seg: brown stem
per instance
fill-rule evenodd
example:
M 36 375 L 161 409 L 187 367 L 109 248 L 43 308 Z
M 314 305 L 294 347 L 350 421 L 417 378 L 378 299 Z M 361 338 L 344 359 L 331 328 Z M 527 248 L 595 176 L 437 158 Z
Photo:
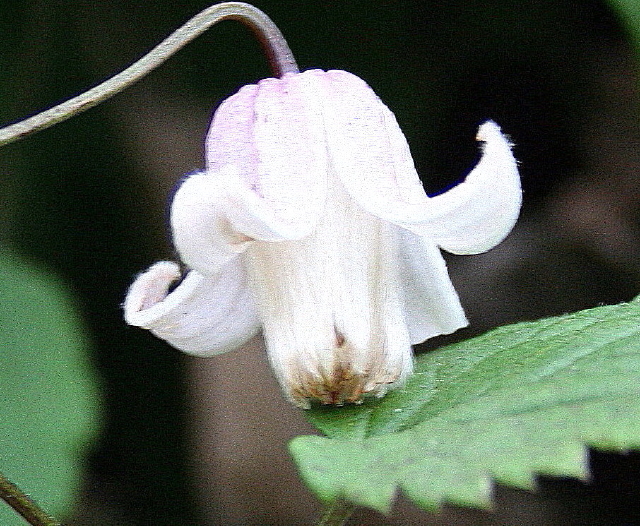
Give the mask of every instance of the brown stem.
M 29 523 L 33 526 L 61 526 L 61 524 L 45 512 L 26 494 L 10 481 L 0 472 L 0 497 Z
M 355 510 L 357 508 L 353 505 L 340 500 L 336 500 L 326 508 L 325 512 L 316 526 L 344 526 Z
M 136 82 L 160 65 L 176 52 L 201 34 L 217 22 L 228 19 L 238 20 L 249 27 L 257 36 L 268 57 L 274 76 L 281 76 L 289 72 L 298 72 L 298 68 L 292 53 L 279 29 L 262 11 L 248 4 L 240 2 L 225 2 L 209 7 L 191 19 L 143 57 L 126 69 L 89 90 L 50 109 L 14 124 L 0 129 L 0 146 L 4 145 L 63 121 L 102 102 Z

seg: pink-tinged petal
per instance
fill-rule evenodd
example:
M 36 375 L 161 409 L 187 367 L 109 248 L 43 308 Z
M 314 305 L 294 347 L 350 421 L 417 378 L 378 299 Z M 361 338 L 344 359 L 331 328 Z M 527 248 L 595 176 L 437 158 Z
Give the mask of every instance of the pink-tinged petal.
M 435 240 L 438 245 L 452 253 L 467 254 L 483 252 L 498 244 L 514 226 L 521 204 L 521 187 L 516 162 L 511 152 L 511 146 L 496 124 L 489 121 L 480 126 L 477 139 L 483 142 L 483 155 L 479 163 L 461 184 L 434 198 L 427 197 L 415 170 L 407 142 L 393 114 L 361 79 L 345 71 L 329 71 L 324 78 L 325 95 L 323 107 L 330 159 L 347 191 L 366 210 L 378 217 Z
M 207 276 L 215 275 L 229 262 L 256 240 L 265 241 L 277 241 L 299 239 L 309 234 L 308 227 L 302 221 L 288 220 L 281 214 L 276 213 L 271 206 L 245 187 L 235 165 L 226 165 L 218 174 L 200 173 L 192 175 L 186 179 L 178 189 L 173 200 L 171 210 L 171 221 L 174 243 L 182 260 L 190 267 Z
M 465 315 L 456 292 L 450 280 L 444 260 L 438 248 L 432 240 L 412 233 L 403 229 L 399 229 L 399 249 L 400 277 L 404 298 L 404 313 L 412 345 L 416 344 L 438 335 L 451 333 L 468 325 Z
M 204 275 L 216 275 L 220 270 L 245 249 L 250 240 L 243 234 L 234 229 L 226 215 L 230 206 L 223 178 L 212 177 L 208 174 L 199 173 L 190 176 L 181 184 L 174 197 L 171 209 L 171 222 L 174 243 L 182 260 L 190 267 L 197 270 Z
M 393 114 L 362 79 L 344 71 L 333 70 L 327 72 L 323 78 L 324 88 L 323 107 L 330 161 L 348 192 L 364 209 L 383 219 L 398 222 L 402 220 L 425 217 L 428 200 L 414 167 L 407 142 Z
M 214 113 L 206 140 L 206 171 L 213 175 L 220 172 L 225 165 L 234 165 L 243 174 L 248 187 L 257 186 L 258 173 L 256 167 L 259 161 L 259 156 L 254 142 L 255 102 L 258 90 L 258 85 L 245 85 L 238 92 L 222 102 Z
M 154 334 L 184 352 L 199 356 L 211 356 L 237 348 L 258 332 L 260 325 L 253 299 L 247 287 L 245 274 L 238 258 L 230 262 L 216 277 L 205 277 L 194 271 L 190 271 L 173 291 L 169 292 L 170 287 L 182 277 L 178 264 L 165 261 L 156 263 L 138 277 L 129 289 L 124 305 L 125 320 L 128 324 L 148 329 Z
M 428 234 L 443 249 L 456 254 L 473 254 L 487 251 L 502 241 L 512 229 L 518 218 L 522 200 L 522 193 L 517 165 L 511 151 L 511 145 L 495 122 L 487 121 L 478 128 L 477 140 L 483 142 L 481 159 L 464 181 L 446 192 L 430 199 L 430 207 L 437 216 L 424 225 L 416 224 L 403 225 L 419 234 Z
M 214 116 L 207 140 L 207 173 L 220 178 L 226 165 L 235 165 L 239 175 L 230 193 L 236 194 L 238 202 L 251 204 L 250 209 L 259 207 L 264 215 L 275 219 L 279 226 L 294 229 L 302 236 L 312 232 L 325 203 L 327 165 L 321 109 L 314 82 L 315 72 L 307 72 L 300 74 L 288 74 L 279 79 L 270 78 L 260 81 L 257 85 L 247 86 L 221 104 Z M 241 222 L 241 217 L 235 217 L 236 221 Z M 252 237 L 251 233 L 243 232 Z

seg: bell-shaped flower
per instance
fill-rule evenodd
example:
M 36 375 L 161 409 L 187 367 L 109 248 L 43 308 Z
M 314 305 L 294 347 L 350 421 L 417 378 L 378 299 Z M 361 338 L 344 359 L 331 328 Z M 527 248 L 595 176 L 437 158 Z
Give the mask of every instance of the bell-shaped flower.
M 482 142 L 482 159 L 461 184 L 436 197 L 427 197 L 415 170 L 409 148 L 393 114 L 361 79 L 344 71 L 311 70 L 263 80 L 245 87 L 222 103 L 215 113 L 206 143 L 206 171 L 189 176 L 176 192 L 172 205 L 171 220 L 174 242 L 187 271 L 184 277 L 176 263 L 158 262 L 136 279 L 125 301 L 126 322 L 148 329 L 174 346 L 192 355 L 209 356 L 236 348 L 262 328 L 269 358 L 287 398 L 305 408 L 311 400 L 334 404 L 360 401 L 365 394 L 381 395 L 404 381 L 412 370 L 412 344 L 465 327 L 467 321 L 439 250 L 470 255 L 491 249 L 507 235 L 517 219 L 521 202 L 519 176 L 509 143 L 491 120 L 480 126 L 477 139 Z

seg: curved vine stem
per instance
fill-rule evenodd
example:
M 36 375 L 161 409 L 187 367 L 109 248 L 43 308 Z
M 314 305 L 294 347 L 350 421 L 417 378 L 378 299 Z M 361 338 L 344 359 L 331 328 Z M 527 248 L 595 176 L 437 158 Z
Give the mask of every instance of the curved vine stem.
M 33 526 L 61 526 L 61 524 L 45 512 L 21 490 L 0 472 L 0 497 L 29 523 Z
M 180 49 L 218 22 L 229 19 L 238 20 L 250 28 L 257 36 L 269 60 L 274 76 L 281 76 L 288 72 L 298 72 L 298 68 L 292 53 L 281 32 L 266 14 L 251 5 L 241 2 L 225 2 L 211 6 L 192 18 L 144 56 L 126 69 L 91 89 L 50 109 L 16 123 L 0 129 L 0 146 L 4 145 L 63 121 L 106 100 L 139 80 L 163 63 Z
M 347 503 L 341 500 L 337 500 L 328 506 L 316 526 L 344 526 L 355 510 L 355 506 L 349 503 Z

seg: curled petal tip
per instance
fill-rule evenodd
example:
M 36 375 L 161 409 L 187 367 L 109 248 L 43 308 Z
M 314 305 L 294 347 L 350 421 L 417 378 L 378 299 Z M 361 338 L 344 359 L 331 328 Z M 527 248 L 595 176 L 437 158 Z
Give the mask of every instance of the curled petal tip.
M 170 286 L 181 277 L 180 267 L 175 263 L 167 261 L 162 261 L 156 263 L 145 272 L 139 275 L 130 288 L 126 297 L 124 304 L 124 316 L 127 323 L 135 326 L 146 327 L 149 309 L 161 303 L 167 296 Z
M 511 150 L 511 144 L 494 121 L 487 121 L 478 128 L 477 139 L 482 142 L 482 156 L 480 160 L 464 181 L 446 192 L 430 199 L 430 209 L 439 212 L 430 223 L 424 223 L 428 228 L 421 232 L 420 224 L 406 226 L 418 234 L 429 233 L 440 247 L 455 254 L 473 254 L 487 251 L 502 241 L 515 225 L 522 201 L 522 194 L 517 164 Z
M 504 144 L 509 150 L 514 146 L 509 137 L 509 136 L 503 133 L 500 126 L 494 120 L 487 120 L 479 126 L 476 136 L 476 140 L 480 142 L 497 144 L 496 143 Z
M 476 140 L 479 141 L 486 142 L 493 138 L 502 136 L 501 128 L 497 123 L 492 120 L 487 120 L 479 126 L 476 136 Z
M 189 271 L 181 282 L 171 291 L 172 286 L 181 276 L 178 264 L 164 261 L 155 264 L 137 278 L 130 288 L 124 303 L 124 317 L 128 324 L 148 329 L 156 335 L 182 351 L 199 356 L 208 356 L 235 349 L 259 331 L 259 322 L 253 300 L 246 286 L 244 273 L 236 261 L 232 261 L 215 278 L 205 277 L 194 271 Z
M 171 221 L 174 243 L 183 261 L 190 267 L 205 275 L 214 275 L 226 264 L 246 248 L 246 238 L 233 231 L 225 214 L 227 206 L 227 198 L 222 179 L 206 173 L 196 173 L 185 179 L 175 193 L 171 208 Z

